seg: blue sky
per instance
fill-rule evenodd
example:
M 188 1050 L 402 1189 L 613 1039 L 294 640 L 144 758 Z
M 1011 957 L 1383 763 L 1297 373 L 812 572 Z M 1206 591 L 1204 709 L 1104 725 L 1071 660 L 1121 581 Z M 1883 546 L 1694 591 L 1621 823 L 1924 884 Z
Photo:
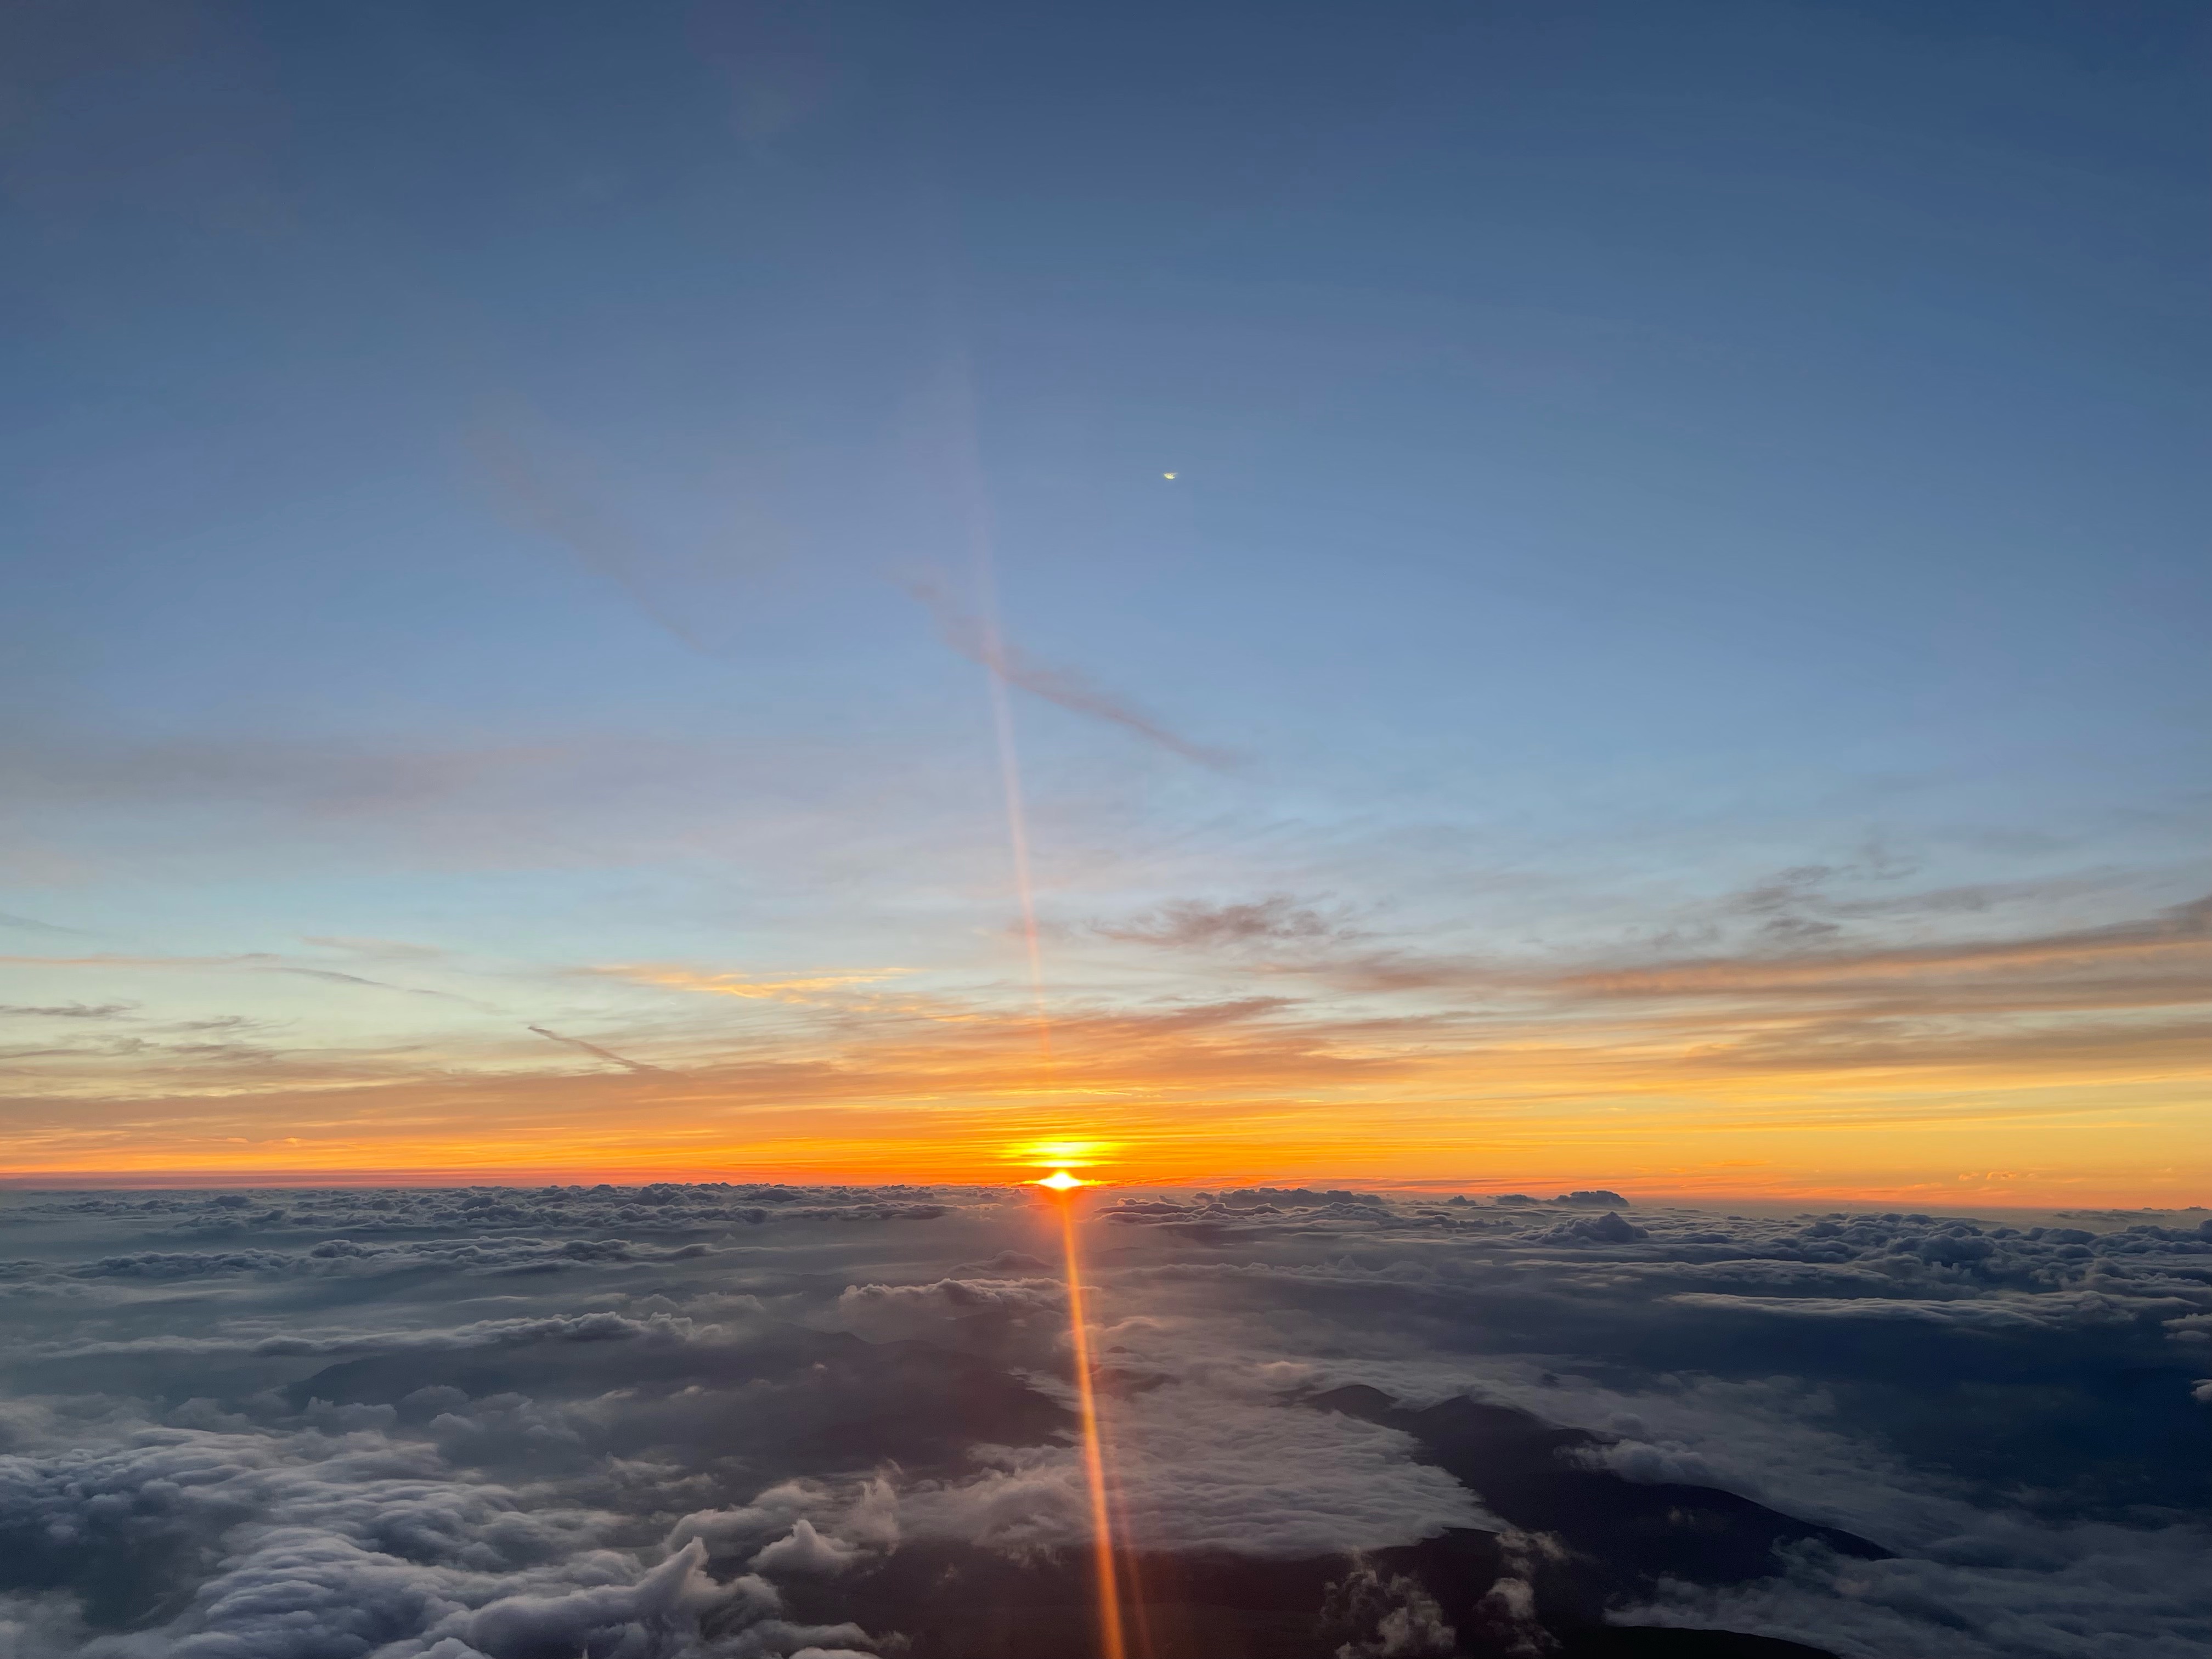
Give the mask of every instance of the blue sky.
M 733 1040 L 683 1000 L 592 971 L 642 963 L 760 980 L 878 973 L 998 1009 L 1027 998 L 985 670 L 949 644 L 986 606 L 976 553 L 988 541 L 1007 641 L 1084 710 L 1013 690 L 1052 994 L 1097 1010 L 1238 1003 L 1311 969 L 1249 951 L 1356 937 L 1363 949 L 1554 967 L 2035 938 L 2147 922 L 2203 891 L 2204 19 L 2191 6 L 1694 4 L 1043 9 L 982 5 L 189 7 L 18 14 L 1 149 L 6 606 L 0 890 L 11 1006 L 118 1006 L 145 1030 L 27 1036 L 21 1099 L 167 1097 L 192 1062 L 132 1070 L 193 1019 L 254 1019 L 289 1067 L 565 1066 L 532 1023 L 701 1055 Z M 1158 918 L 1268 905 L 1230 959 L 1162 945 Z M 380 996 L 312 974 L 400 962 L 448 999 Z M 1343 987 L 1299 992 L 1303 1013 L 1346 1018 Z M 1466 1014 L 1462 990 L 1392 1015 Z M 1139 717 L 1209 765 L 1097 711 Z

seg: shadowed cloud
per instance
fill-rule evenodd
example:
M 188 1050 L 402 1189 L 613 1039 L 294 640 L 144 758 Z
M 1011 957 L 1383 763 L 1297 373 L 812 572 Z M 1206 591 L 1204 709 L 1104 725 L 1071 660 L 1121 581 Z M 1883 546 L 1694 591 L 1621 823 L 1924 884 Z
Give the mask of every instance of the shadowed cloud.
M 1278 895 L 1255 901 L 1216 904 L 1197 900 L 1170 901 L 1152 911 L 1118 922 L 1092 921 L 1091 931 L 1112 939 L 1169 947 L 1209 948 L 1260 943 L 1349 939 L 1360 936 L 1343 921 L 1286 895 Z

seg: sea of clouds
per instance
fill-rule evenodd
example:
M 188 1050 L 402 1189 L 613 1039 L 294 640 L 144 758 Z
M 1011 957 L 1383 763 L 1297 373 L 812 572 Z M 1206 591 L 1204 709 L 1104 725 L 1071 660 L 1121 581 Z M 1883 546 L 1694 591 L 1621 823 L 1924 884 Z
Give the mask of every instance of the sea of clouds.
M 1076 1574 L 1087 1531 L 1054 1212 L 1029 1193 L 1000 1190 L 711 1186 L 15 1194 L 0 1204 L 0 1659 L 708 1659 L 953 1653 L 940 1588 L 951 1576 Z M 1737 1215 L 1619 1203 L 1612 1194 L 1482 1203 L 1304 1191 L 1088 1194 L 1084 1231 L 1121 1541 L 1157 1575 L 1188 1563 L 1185 1599 L 1254 1602 L 1217 1628 L 1244 1632 L 1276 1615 L 1343 1658 L 1589 1651 L 1598 1627 L 1730 1630 L 1846 1656 L 2197 1656 L 2212 1649 L 2205 1474 L 2212 1452 L 2212 1224 L 2198 1214 L 2057 1217 L 2035 1226 L 1920 1214 Z M 1221 1635 L 1217 1650 L 1305 1652 L 1299 1638 Z

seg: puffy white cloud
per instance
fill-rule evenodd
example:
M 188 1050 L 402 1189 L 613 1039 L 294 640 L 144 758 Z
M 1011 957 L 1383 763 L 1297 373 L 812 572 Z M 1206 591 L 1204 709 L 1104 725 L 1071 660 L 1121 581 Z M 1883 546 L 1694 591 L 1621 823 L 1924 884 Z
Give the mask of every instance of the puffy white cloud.
M 429 1635 L 456 1634 L 495 1659 L 516 1659 L 547 1649 L 588 1650 L 597 1638 L 619 1636 L 639 1627 L 690 1623 L 722 1598 L 723 1591 L 704 1575 L 705 1547 L 696 1540 L 628 1584 L 596 1585 L 556 1594 L 529 1593 L 505 1596 L 465 1613 L 454 1613 Z
M 768 1575 L 803 1574 L 832 1575 L 842 1571 L 860 1556 L 860 1550 L 819 1533 L 811 1521 L 802 1517 L 793 1523 L 791 1532 L 756 1553 L 749 1564 L 758 1571 Z
M 1322 1613 L 1326 1622 L 1347 1627 L 1355 1633 L 1335 1649 L 1335 1659 L 1447 1659 L 1458 1651 L 1457 1632 L 1447 1622 L 1436 1599 L 1415 1580 L 1400 1574 L 1386 1577 L 1362 1561 L 1340 1582 L 1331 1587 Z

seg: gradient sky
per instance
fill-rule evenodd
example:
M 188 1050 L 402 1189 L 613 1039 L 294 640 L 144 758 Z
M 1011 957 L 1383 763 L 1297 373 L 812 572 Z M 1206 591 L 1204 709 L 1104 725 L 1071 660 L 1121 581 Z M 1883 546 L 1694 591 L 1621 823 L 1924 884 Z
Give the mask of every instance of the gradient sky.
M 369 1172 L 1012 1178 L 1077 1144 L 1117 1180 L 1327 1179 L 1755 1194 L 2160 1203 L 2206 1199 L 2207 957 L 2206 12 L 2180 4 L 112 4 L 12 8 L 0 70 L 0 1167 L 17 1176 Z M 1025 805 L 1051 1060 L 1041 1054 L 987 661 L 1003 669 Z

